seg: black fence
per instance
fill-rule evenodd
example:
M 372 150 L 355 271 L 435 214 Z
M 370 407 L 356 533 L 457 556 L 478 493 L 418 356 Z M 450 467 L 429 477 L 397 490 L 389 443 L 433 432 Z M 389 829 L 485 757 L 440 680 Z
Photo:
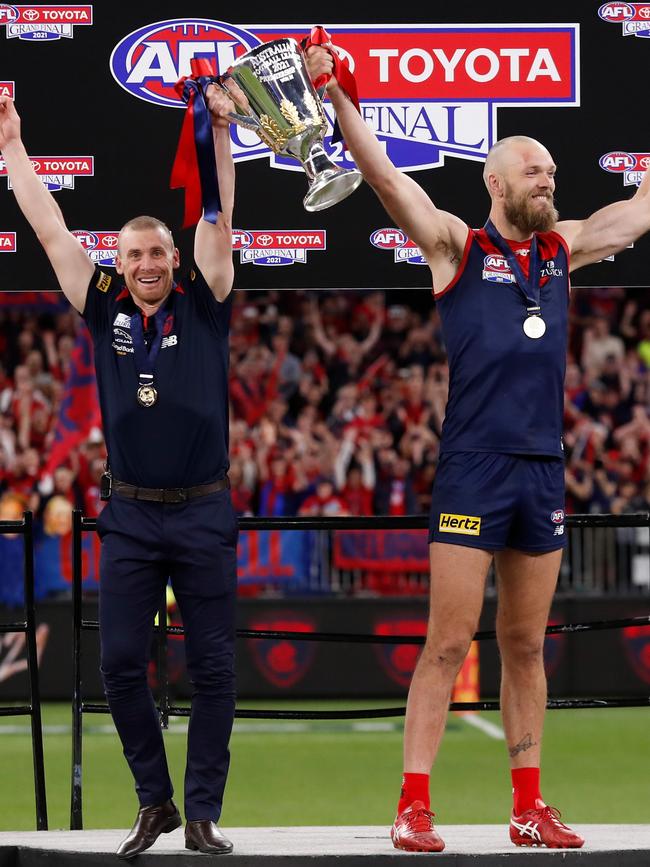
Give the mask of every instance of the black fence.
M 82 619 L 82 533 L 96 531 L 96 519 L 84 518 L 80 511 L 74 511 L 73 521 L 73 727 L 70 829 L 77 830 L 83 828 L 82 791 L 82 755 L 83 713 L 109 713 L 108 705 L 83 701 L 81 669 L 82 631 L 98 631 L 98 621 Z M 310 517 L 244 518 L 239 521 L 241 530 L 379 530 L 383 529 L 404 530 L 420 529 L 427 526 L 427 516 L 406 516 L 402 517 L 354 517 L 314 518 Z M 362 643 L 424 644 L 422 636 L 315 632 L 306 633 L 269 630 L 240 630 L 236 631 L 238 638 Z M 166 599 L 162 598 L 156 627 L 158 676 L 158 710 L 161 726 L 167 728 L 170 716 L 188 717 L 191 709 L 170 704 L 167 665 L 167 635 L 183 635 L 183 627 L 168 626 Z M 236 717 L 251 719 L 341 719 L 395 717 L 404 715 L 406 707 L 364 710 L 314 711 L 268 709 L 260 710 L 236 710 Z M 566 522 L 569 529 L 628 528 L 642 528 L 650 534 L 650 513 L 619 515 L 579 515 L 567 516 Z M 548 709 L 576 709 L 650 706 L 650 696 L 624 697 L 602 697 L 549 699 Z M 633 626 L 650 627 L 650 615 L 646 616 L 565 624 L 547 627 L 546 634 L 576 633 Z M 494 711 L 501 707 L 497 701 L 452 702 L 450 709 L 456 711 Z M 475 640 L 490 640 L 496 637 L 494 630 L 486 630 L 475 634 Z
M 33 517 L 31 512 L 25 512 L 22 520 L 16 521 L 0 520 L 0 534 L 15 534 L 24 536 L 24 621 L 0 624 L 0 635 L 11 636 L 14 641 L 25 642 L 29 680 L 29 705 L 0 706 L 0 716 L 13 716 L 28 715 L 31 720 L 32 748 L 36 815 L 37 830 L 48 830 L 42 727 L 35 617 L 34 590 L 34 560 Z

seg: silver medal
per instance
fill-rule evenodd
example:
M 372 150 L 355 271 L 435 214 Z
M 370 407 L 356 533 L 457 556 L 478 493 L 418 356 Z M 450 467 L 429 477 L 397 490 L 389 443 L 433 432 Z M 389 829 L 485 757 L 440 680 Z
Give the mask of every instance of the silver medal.
M 546 330 L 546 324 L 542 317 L 535 314 L 527 317 L 524 321 L 523 326 L 523 330 L 527 337 L 531 339 L 538 339 L 542 337 Z

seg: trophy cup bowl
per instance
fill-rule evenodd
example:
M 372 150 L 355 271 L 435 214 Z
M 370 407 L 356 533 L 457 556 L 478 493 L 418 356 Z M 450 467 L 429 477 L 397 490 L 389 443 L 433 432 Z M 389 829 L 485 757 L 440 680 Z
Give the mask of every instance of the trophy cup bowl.
M 229 71 L 229 75 L 245 95 L 249 106 L 238 104 L 231 91 L 224 85 L 238 112 L 229 114 L 230 119 L 243 127 L 254 130 L 260 138 L 274 153 L 294 158 L 302 164 L 309 181 L 309 189 L 303 200 L 304 208 L 310 212 L 323 210 L 344 199 L 358 187 L 362 180 L 360 171 L 340 168 L 327 156 L 322 143 L 328 124 L 321 102 L 307 72 L 303 49 L 295 39 L 281 38 L 259 45 L 238 58 Z

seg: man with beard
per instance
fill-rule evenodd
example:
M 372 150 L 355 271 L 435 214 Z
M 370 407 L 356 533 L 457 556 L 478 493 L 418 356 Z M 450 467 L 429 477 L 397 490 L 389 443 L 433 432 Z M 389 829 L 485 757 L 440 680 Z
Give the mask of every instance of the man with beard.
M 566 355 L 569 272 L 622 250 L 650 229 L 650 172 L 632 198 L 603 208 L 584 221 L 559 221 L 553 202 L 556 166 L 545 146 L 530 138 L 516 135 L 495 143 L 487 157 L 483 176 L 492 204 L 485 228 L 472 230 L 460 218 L 437 209 L 421 187 L 393 166 L 375 137 L 332 76 L 327 86 L 347 147 L 394 221 L 421 249 L 431 269 L 436 303 L 441 317 L 450 370 L 449 394 L 432 500 L 430 528 L 431 599 L 427 639 L 411 682 L 405 723 L 403 784 L 391 836 L 395 847 L 409 851 L 441 851 L 445 844 L 435 830 L 429 804 L 429 776 L 444 730 L 451 690 L 478 624 L 487 572 L 494 559 L 498 580 L 497 638 L 502 662 L 501 707 L 511 767 L 514 801 L 509 834 L 514 844 L 578 849 L 585 841 L 559 820 L 559 812 L 542 801 L 539 782 L 540 751 L 547 691 L 543 660 L 544 635 L 564 546 L 563 385 Z M 323 46 L 307 50 L 311 78 L 333 74 L 332 55 Z

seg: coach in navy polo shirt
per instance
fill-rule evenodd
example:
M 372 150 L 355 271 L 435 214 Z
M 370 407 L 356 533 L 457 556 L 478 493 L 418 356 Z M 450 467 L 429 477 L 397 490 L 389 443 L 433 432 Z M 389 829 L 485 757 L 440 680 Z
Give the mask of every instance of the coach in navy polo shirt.
M 194 687 L 185 779 L 186 848 L 214 853 L 231 852 L 232 845 L 217 828 L 229 763 L 228 746 L 234 712 L 234 621 L 237 525 L 231 502 L 228 478 L 228 334 L 233 276 L 231 226 L 235 179 L 226 114 L 234 108 L 226 95 L 211 85 L 206 95 L 211 114 L 222 210 L 215 225 L 201 219 L 195 234 L 194 265 L 177 284 L 173 275 L 180 261 L 170 230 L 152 217 L 136 217 L 120 231 L 115 277 L 95 268 L 77 239 L 67 229 L 57 204 L 34 172 L 20 137 L 20 122 L 12 100 L 0 96 L 0 146 L 18 203 L 45 249 L 66 297 L 85 318 L 93 338 L 101 407 L 110 465 L 104 493 L 111 496 L 97 523 L 102 541 L 100 593 L 101 668 L 110 709 L 135 781 L 140 807 L 133 829 L 117 850 L 118 857 L 131 858 L 150 847 L 158 836 L 182 825 L 175 803 L 157 712 L 146 680 L 153 619 L 169 577 L 183 617 L 188 671 Z

